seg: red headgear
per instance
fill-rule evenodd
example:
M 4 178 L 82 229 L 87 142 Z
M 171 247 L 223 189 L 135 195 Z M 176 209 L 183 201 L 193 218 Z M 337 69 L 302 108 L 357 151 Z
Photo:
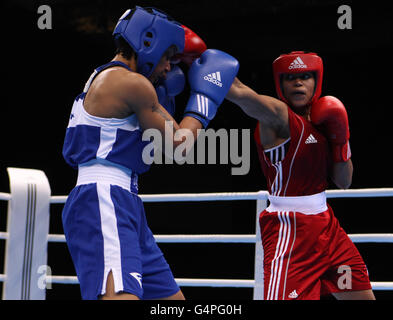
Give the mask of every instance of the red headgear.
M 310 105 L 320 97 L 322 88 L 323 68 L 323 63 L 321 58 L 315 53 L 306 53 L 303 51 L 293 51 L 288 54 L 283 54 L 278 57 L 273 63 L 273 72 L 276 89 L 279 98 L 288 104 L 288 102 L 285 98 L 282 92 L 281 81 L 281 74 L 293 74 L 307 72 L 315 72 L 316 82 L 314 93 L 312 98 L 309 103 Z

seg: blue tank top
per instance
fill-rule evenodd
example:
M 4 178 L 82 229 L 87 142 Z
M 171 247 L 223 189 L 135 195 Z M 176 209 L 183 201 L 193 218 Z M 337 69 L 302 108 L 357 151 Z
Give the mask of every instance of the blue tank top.
M 142 131 L 140 128 L 138 120 L 135 114 L 123 119 L 113 118 L 103 118 L 90 115 L 85 110 L 83 105 L 85 97 L 90 86 L 97 75 L 102 71 L 110 67 L 119 66 L 123 67 L 132 72 L 130 68 L 122 62 L 117 61 L 113 61 L 96 69 L 90 77 L 85 86 L 83 93 L 77 96 L 73 104 L 65 136 L 63 148 L 63 156 L 66 162 L 72 167 L 76 169 L 80 165 L 92 160 L 105 161 L 131 169 L 134 173 L 139 174 L 147 171 L 150 166 L 144 163 L 142 157 L 142 152 L 144 148 L 151 141 L 142 141 Z

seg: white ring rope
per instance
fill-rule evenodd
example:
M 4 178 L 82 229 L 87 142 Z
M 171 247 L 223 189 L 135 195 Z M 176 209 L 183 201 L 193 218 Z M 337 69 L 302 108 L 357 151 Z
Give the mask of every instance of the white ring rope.
M 143 202 L 179 202 L 198 201 L 196 202 L 205 201 L 222 201 L 245 200 L 266 200 L 268 197 L 268 191 L 260 191 L 258 192 L 245 192 L 223 193 L 194 193 L 172 194 L 153 194 L 139 195 Z M 65 203 L 67 196 L 51 196 L 50 201 L 52 203 Z
M 0 192 L 0 200 L 8 201 L 11 200 L 11 194 L 7 193 Z
M 268 191 L 260 191 L 258 192 L 213 193 L 205 193 L 189 194 L 191 193 L 177 194 L 141 195 L 143 202 L 174 202 L 197 201 L 223 201 L 246 200 L 268 200 Z M 256 235 L 246 235 L 202 234 L 192 235 L 178 234 L 176 235 L 155 235 L 156 241 L 160 243 L 257 243 Z M 230 279 L 201 279 L 177 278 L 176 281 L 180 286 L 199 287 L 203 286 L 208 287 L 234 287 L 253 288 L 255 285 L 255 280 Z M 327 198 L 384 197 L 393 197 L 393 188 L 370 188 L 368 189 L 330 190 L 326 191 Z M 348 235 L 354 243 L 393 243 L 393 234 L 379 234 L 371 233 L 369 234 L 350 234 Z M 72 284 L 78 284 L 77 276 L 48 275 L 46 279 L 47 283 Z M 393 290 L 393 282 L 371 282 L 373 290 Z M 48 242 L 65 242 L 65 236 L 61 234 L 48 234 Z M 65 203 L 68 196 L 50 196 L 50 204 Z M 6 193 L 0 193 L 0 200 L 10 201 L 13 195 Z M 8 239 L 8 233 L 6 232 L 0 232 L 0 239 Z M 0 274 L 0 282 L 5 281 L 6 275 Z
M 158 243 L 256 243 L 256 235 L 240 234 L 233 235 L 217 234 L 178 234 L 174 235 L 153 235 Z M 350 239 L 355 243 L 393 243 L 393 234 L 385 234 L 375 233 L 373 234 L 349 234 Z M 66 242 L 64 234 L 48 234 L 48 242 L 55 242 L 62 243 Z M 0 232 L 0 239 L 8 239 L 8 233 L 4 232 Z
M 223 193 L 189 193 L 177 194 L 139 195 L 144 202 L 168 202 L 201 201 L 222 201 L 245 200 L 268 200 L 268 191 L 260 191 L 258 192 L 245 192 Z M 363 189 L 330 190 L 326 191 L 327 198 L 351 198 L 362 197 L 393 197 L 393 188 L 367 188 Z M 65 203 L 67 196 L 51 196 L 50 201 L 52 203 Z
M 190 287 L 235 287 L 250 288 L 254 288 L 255 284 L 255 280 L 231 279 L 205 279 L 183 278 L 174 278 L 179 286 Z M 79 284 L 76 276 L 47 276 L 46 281 L 47 283 L 70 284 Z M 393 290 L 393 282 L 381 282 L 371 282 L 372 290 Z
M 220 201 L 243 200 L 268 200 L 268 191 L 260 191 L 258 192 L 247 192 L 225 193 L 200 193 L 192 194 L 188 193 L 180 194 L 170 194 L 148 195 L 140 195 L 144 203 L 145 202 L 168 202 L 191 201 Z M 336 190 L 327 190 L 326 192 L 327 198 L 375 197 L 393 197 L 393 188 L 369 188 L 367 189 L 358 189 Z M 61 195 L 63 196 L 50 196 L 50 203 L 54 204 L 59 203 L 65 203 L 68 196 Z M 4 200 L 6 201 L 11 200 L 11 194 L 0 192 L 0 200 Z
M 362 197 L 360 198 L 367 197 L 393 197 L 393 188 L 366 188 L 362 189 L 350 189 L 340 190 L 342 189 L 334 190 L 327 190 L 326 192 L 327 198 L 353 198 Z

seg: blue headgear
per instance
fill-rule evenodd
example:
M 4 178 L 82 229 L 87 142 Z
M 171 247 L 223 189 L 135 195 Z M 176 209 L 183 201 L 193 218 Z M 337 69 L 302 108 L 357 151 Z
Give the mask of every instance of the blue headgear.
M 180 23 L 173 20 L 166 14 L 153 8 L 144 8 L 137 6 L 133 10 L 129 9 L 122 15 L 117 24 L 113 33 L 115 41 L 121 36 L 131 46 L 137 55 L 137 71 L 147 77 L 149 77 L 161 58 L 165 51 L 172 45 L 176 46 L 178 54 L 183 52 L 185 40 L 184 30 Z

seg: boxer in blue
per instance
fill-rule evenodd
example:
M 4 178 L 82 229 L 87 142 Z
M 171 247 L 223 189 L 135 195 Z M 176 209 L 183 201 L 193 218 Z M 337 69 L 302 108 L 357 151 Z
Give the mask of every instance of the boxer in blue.
M 239 68 L 237 60 L 222 51 L 210 49 L 200 53 L 197 59 L 189 42 L 202 41 L 197 35 L 156 9 L 137 7 L 125 12 L 116 26 L 113 34 L 117 48 L 116 55 L 112 61 L 96 69 L 88 80 L 82 93 L 74 100 L 63 146 L 63 156 L 67 163 L 78 171 L 78 179 L 75 187 L 70 193 L 63 210 L 62 219 L 67 243 L 76 271 L 83 299 L 185 299 L 175 281 L 172 273 L 147 224 L 142 201 L 138 196 L 138 176 L 150 168 L 143 160 L 142 151 L 149 142 L 141 140 L 144 130 L 155 128 L 165 137 L 165 121 L 172 121 L 174 130 L 183 129 L 191 130 L 196 140 L 198 129 L 205 128 L 213 117 L 228 91 Z M 181 122 L 177 123 L 172 117 L 174 103 L 173 96 L 182 91 L 184 86 L 184 75 L 179 67 L 171 69 L 171 60 L 174 55 L 188 62 L 191 54 L 195 59 L 187 72 L 191 93 Z M 220 71 L 222 82 L 221 87 L 204 79 L 205 75 Z M 172 138 L 174 148 L 182 142 Z

